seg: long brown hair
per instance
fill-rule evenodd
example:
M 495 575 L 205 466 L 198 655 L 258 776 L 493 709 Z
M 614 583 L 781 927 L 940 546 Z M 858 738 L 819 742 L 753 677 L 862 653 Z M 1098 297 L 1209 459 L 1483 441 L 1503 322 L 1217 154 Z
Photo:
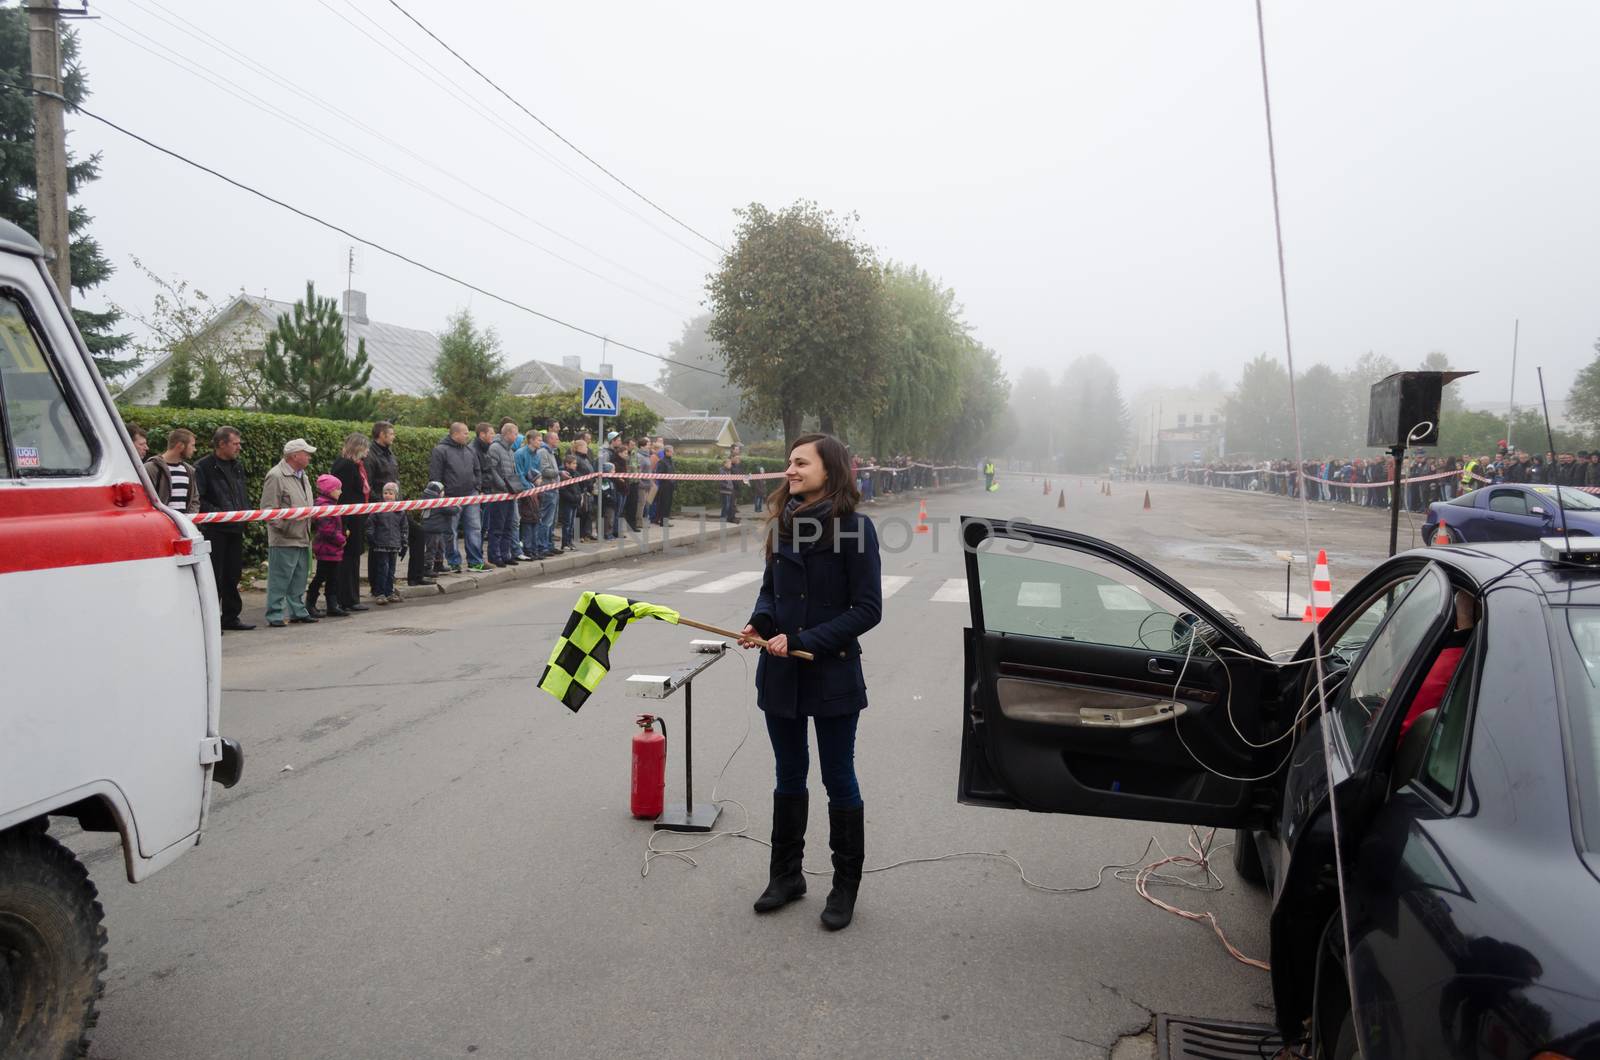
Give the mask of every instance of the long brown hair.
M 820 432 L 798 436 L 787 450 L 790 455 L 801 445 L 814 444 L 826 475 L 824 485 L 817 495 L 808 499 L 807 506 L 825 500 L 831 503 L 830 526 L 836 526 L 838 521 L 854 513 L 860 500 L 860 492 L 856 485 L 847 447 L 835 437 Z M 769 561 L 782 523 L 783 514 L 791 495 L 788 481 L 784 478 L 776 490 L 769 494 L 764 527 L 764 557 Z

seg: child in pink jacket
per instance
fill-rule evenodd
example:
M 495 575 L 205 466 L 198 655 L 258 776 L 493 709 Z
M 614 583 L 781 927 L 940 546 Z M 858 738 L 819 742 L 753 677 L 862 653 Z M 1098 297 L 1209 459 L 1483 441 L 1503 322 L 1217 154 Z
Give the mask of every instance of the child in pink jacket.
M 337 574 L 343 554 L 347 535 L 344 529 L 342 516 L 322 516 L 315 518 L 312 550 L 317 562 L 315 574 L 306 591 L 305 605 L 313 617 L 342 617 L 351 613 L 338 605 L 335 593 Z M 341 480 L 330 474 L 322 474 L 316 480 L 318 493 L 316 503 L 320 506 L 337 504 L 341 493 Z M 326 612 L 319 611 L 315 605 L 320 590 L 327 600 Z

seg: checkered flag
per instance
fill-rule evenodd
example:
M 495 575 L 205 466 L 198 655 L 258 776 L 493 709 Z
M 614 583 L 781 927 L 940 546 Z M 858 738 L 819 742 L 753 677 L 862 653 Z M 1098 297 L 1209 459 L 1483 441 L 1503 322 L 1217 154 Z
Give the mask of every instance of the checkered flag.
M 636 619 L 650 617 L 677 624 L 679 612 L 663 606 L 629 600 L 622 596 L 584 591 L 579 598 L 560 637 L 553 648 L 538 687 L 554 696 L 574 712 L 578 711 L 608 671 L 610 649 L 628 623 Z

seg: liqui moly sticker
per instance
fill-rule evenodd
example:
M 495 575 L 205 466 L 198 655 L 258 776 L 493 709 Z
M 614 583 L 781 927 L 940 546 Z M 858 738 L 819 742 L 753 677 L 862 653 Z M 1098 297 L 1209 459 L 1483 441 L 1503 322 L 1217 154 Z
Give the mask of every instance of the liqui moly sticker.
M 20 468 L 40 468 L 40 459 L 38 447 L 28 446 L 18 446 L 14 449 L 16 466 Z

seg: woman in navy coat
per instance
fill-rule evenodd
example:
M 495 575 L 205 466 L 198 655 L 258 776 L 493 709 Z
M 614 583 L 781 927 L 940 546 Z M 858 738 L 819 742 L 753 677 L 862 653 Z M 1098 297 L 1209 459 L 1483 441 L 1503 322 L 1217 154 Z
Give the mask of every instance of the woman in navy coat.
M 826 928 L 837 931 L 851 923 L 864 860 L 863 804 L 854 769 L 854 745 L 858 716 L 867 705 L 859 637 L 879 623 L 882 614 L 881 565 L 876 529 L 870 519 L 854 510 L 860 499 L 845 446 L 829 435 L 807 434 L 796 439 L 790 450 L 784 484 L 769 498 L 765 531 L 765 569 L 761 590 L 740 644 L 750 648 L 758 637 L 768 642 L 755 671 L 759 705 L 764 712 L 776 764 L 769 884 L 754 905 L 758 914 L 773 911 L 804 895 L 806 888 L 802 866 L 809 800 L 806 783 L 809 770 L 808 726 L 815 727 L 823 781 L 829 796 L 830 843 L 834 868 L 833 885 L 820 919 Z M 813 654 L 811 662 L 792 657 L 796 650 Z

